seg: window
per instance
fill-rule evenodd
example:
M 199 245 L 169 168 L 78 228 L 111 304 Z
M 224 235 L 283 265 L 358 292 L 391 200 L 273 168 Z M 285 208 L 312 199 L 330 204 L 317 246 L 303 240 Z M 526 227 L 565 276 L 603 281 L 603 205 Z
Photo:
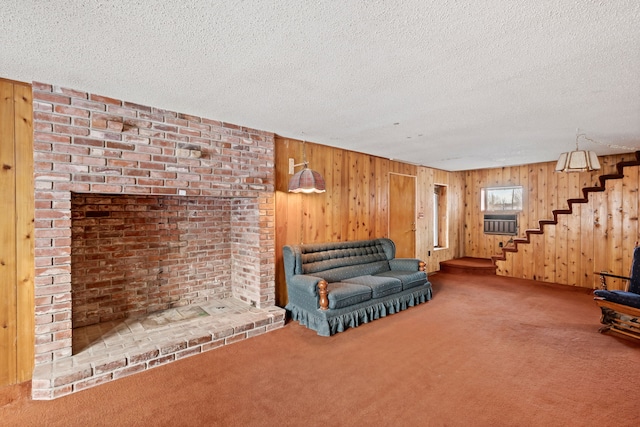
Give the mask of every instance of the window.
M 481 188 L 481 210 L 490 212 L 513 211 L 521 211 L 523 208 L 523 186 L 512 186 L 510 187 L 501 187 Z
M 433 212 L 434 210 L 433 216 L 434 220 L 433 229 L 433 239 L 434 248 L 443 248 L 447 247 L 448 236 L 447 233 L 447 187 L 443 185 L 434 185 Z

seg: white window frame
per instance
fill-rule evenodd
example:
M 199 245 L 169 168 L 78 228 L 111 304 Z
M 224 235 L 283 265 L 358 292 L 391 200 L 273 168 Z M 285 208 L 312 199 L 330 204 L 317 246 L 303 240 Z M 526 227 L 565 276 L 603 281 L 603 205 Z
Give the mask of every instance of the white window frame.
M 487 187 L 481 189 L 481 212 L 519 212 L 523 210 L 524 194 L 523 186 L 505 186 L 503 187 Z M 488 202 L 489 198 L 493 198 L 494 202 L 490 203 Z M 502 205 L 500 208 L 500 201 Z

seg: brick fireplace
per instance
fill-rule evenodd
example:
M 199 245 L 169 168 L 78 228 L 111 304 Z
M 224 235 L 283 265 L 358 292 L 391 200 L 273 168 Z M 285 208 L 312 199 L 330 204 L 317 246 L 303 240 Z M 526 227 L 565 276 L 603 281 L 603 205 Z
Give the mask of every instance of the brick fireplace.
M 36 229 L 35 330 L 35 369 L 32 383 L 33 399 L 51 399 L 280 327 L 284 324 L 284 311 L 275 306 L 274 225 L 274 134 L 221 122 L 141 105 L 48 84 L 34 83 L 34 138 Z M 158 320 L 144 321 L 144 316 L 181 308 L 179 315 L 198 313 L 199 319 L 183 321 L 178 328 L 162 323 L 163 333 L 158 333 Z M 113 343 L 114 339 L 131 339 L 136 344 Z M 92 341 L 100 342 L 100 349 L 91 346 Z

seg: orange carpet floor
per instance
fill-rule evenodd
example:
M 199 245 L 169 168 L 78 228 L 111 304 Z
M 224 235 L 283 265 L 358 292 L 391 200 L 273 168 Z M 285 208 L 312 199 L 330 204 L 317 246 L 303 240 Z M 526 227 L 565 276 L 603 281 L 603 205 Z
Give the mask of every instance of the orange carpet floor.
M 589 291 L 495 276 L 477 276 L 439 273 L 429 277 L 435 287 L 433 301 L 327 338 L 292 322 L 278 330 L 52 401 L 31 401 L 28 384 L 0 388 L 0 426 L 469 426 L 640 426 L 640 405 L 637 400 L 640 381 L 640 343 L 598 332 L 600 313 Z

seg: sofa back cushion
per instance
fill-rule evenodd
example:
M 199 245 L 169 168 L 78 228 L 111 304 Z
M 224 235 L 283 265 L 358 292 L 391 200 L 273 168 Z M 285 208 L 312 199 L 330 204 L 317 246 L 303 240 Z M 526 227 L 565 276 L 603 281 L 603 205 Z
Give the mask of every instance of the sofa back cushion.
M 368 275 L 373 275 L 388 271 L 390 270 L 388 261 L 385 260 L 363 264 L 358 264 L 324 270 L 311 273 L 306 273 L 325 279 L 328 283 L 337 282 L 359 276 Z
M 329 282 L 333 282 L 361 275 L 376 274 L 390 269 L 388 264 L 389 254 L 393 256 L 396 248 L 389 239 L 374 239 L 373 240 L 308 244 L 299 246 L 300 268 L 299 274 L 305 274 L 321 277 Z

